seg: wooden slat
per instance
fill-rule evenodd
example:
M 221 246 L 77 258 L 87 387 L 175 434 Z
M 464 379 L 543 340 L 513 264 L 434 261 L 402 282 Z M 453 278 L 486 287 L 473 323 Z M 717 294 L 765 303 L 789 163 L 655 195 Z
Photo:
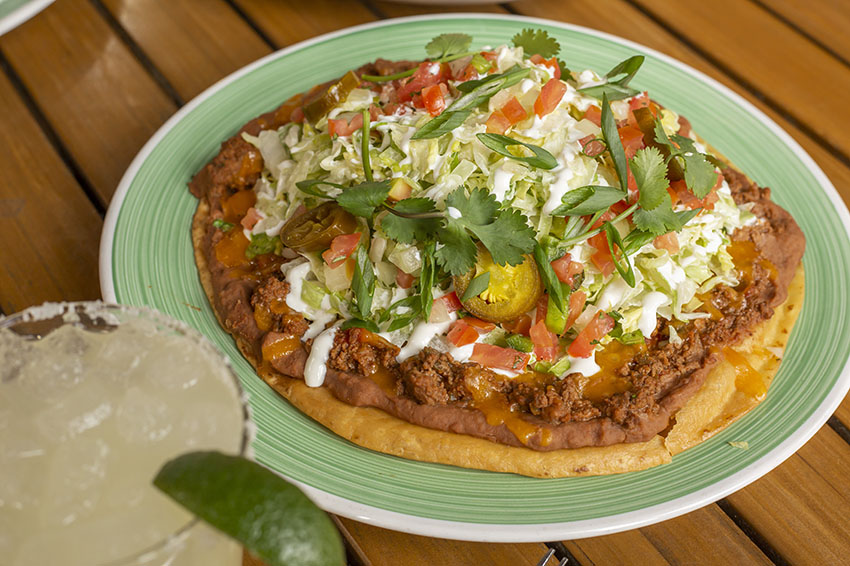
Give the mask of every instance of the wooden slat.
M 838 409 L 836 410 L 835 415 L 844 425 L 850 428 L 850 393 L 844 399 Z
M 482 543 L 445 540 L 408 534 L 384 529 L 342 518 L 338 524 L 346 538 L 357 541 L 359 546 L 354 549 L 362 566 L 430 566 L 441 564 L 456 566 L 534 566 L 549 549 L 542 543 L 514 544 Z
M 770 0 L 764 4 L 770 10 L 774 11 L 786 20 L 789 24 L 801 30 L 825 45 L 831 50 L 846 61 L 850 61 L 850 36 L 847 32 L 850 27 L 850 3 L 843 0 L 831 0 L 817 2 L 816 6 L 797 0 Z
M 103 0 L 111 13 L 129 33 L 185 101 L 190 99 L 222 77 L 271 51 L 269 47 L 239 15 L 236 11 L 222 0 L 144 0 L 133 2 L 118 0 Z
M 97 275 L 98 243 L 102 222 L 95 209 L 53 148 L 5 76 L 0 73 L 0 106 L 3 116 L 0 124 L 0 169 L 3 179 L 0 183 L 0 240 L 3 253 L 0 257 L 0 309 L 8 314 L 45 301 L 94 299 L 100 296 Z
M 744 81 L 758 86 L 763 95 L 835 146 L 846 156 L 850 156 L 850 130 L 839 125 L 850 123 L 850 107 L 845 93 L 850 92 L 850 69 L 839 61 L 757 5 L 739 0 L 716 0 L 712 2 L 669 2 L 665 0 L 635 0 L 667 26 L 683 34 Z
M 502 7 L 495 4 L 480 4 L 422 5 L 402 3 L 386 1 L 373 2 L 375 6 L 380 12 L 388 17 L 400 17 L 424 14 L 431 14 L 453 12 L 477 12 L 504 13 L 507 11 Z
M 584 565 L 598 565 L 613 566 L 639 563 L 646 566 L 660 566 L 696 563 L 766 565 L 773 564 L 750 539 L 745 536 L 717 506 L 712 505 L 693 512 L 687 515 L 637 530 L 565 543 L 570 552 Z
M 351 0 L 309 0 L 309 9 L 301 2 L 285 2 L 277 0 L 235 0 L 235 2 L 268 37 L 279 47 L 285 46 L 336 30 L 375 20 L 376 16 L 367 8 L 358 2 Z
M 174 111 L 175 106 L 86 0 L 58 0 L 24 28 L 20 28 L 0 38 L 0 46 L 69 151 L 104 202 L 108 202 L 126 167 L 143 144 Z
M 824 427 L 793 457 L 765 477 L 727 499 L 756 530 L 768 539 L 775 549 L 793 565 L 847 564 L 850 559 L 850 525 L 847 517 L 850 510 L 850 484 L 847 473 L 850 468 L 850 452 L 846 442 L 828 427 Z

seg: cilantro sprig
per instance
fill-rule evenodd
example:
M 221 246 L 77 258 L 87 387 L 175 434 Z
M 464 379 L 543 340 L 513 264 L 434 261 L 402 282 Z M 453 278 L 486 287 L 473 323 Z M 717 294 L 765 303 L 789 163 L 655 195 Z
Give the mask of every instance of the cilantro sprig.
M 432 62 L 439 63 L 449 62 L 476 54 L 476 51 L 468 51 L 472 41 L 472 37 L 466 34 L 456 33 L 445 33 L 434 38 L 426 45 L 425 49 Z M 416 71 L 418 67 L 414 68 L 394 74 L 382 76 L 380 75 L 362 75 L 360 79 L 372 82 L 387 82 L 412 76 Z

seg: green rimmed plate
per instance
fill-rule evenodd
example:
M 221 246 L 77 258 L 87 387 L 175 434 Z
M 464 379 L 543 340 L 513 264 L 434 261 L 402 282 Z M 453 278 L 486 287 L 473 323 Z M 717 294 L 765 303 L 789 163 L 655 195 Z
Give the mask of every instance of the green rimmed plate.
M 0 36 L 18 26 L 34 16 L 51 4 L 55 0 L 0 0 Z
M 130 166 L 109 209 L 101 245 L 101 285 L 105 299 L 156 307 L 200 329 L 229 355 L 249 394 L 258 432 L 254 447 L 257 459 L 300 484 L 316 502 L 329 511 L 383 527 L 437 537 L 492 541 L 537 541 L 600 535 L 667 519 L 712 502 L 753 481 L 786 459 L 818 430 L 850 388 L 848 302 L 845 291 L 850 273 L 850 217 L 827 178 L 791 137 L 750 104 L 721 85 L 677 61 L 642 46 L 591 30 L 537 19 L 477 14 L 393 20 L 342 30 L 277 52 L 226 78 L 184 107 L 158 131 Z M 197 278 L 189 232 L 196 201 L 185 188 L 189 179 L 242 124 L 294 94 L 376 58 L 422 58 L 424 45 L 434 36 L 451 30 L 473 34 L 475 45 L 506 43 L 523 26 L 544 28 L 561 42 L 563 55 L 571 68 L 594 68 L 602 72 L 633 53 L 644 53 L 648 59 L 632 84 L 690 119 L 696 131 L 762 185 L 772 186 L 775 200 L 793 213 L 807 235 L 805 304 L 766 402 L 724 432 L 676 457 L 670 465 L 616 476 L 543 480 L 409 461 L 369 451 L 344 441 L 289 406 L 263 383 L 217 323 Z M 748 450 L 731 447 L 728 441 L 748 441 Z

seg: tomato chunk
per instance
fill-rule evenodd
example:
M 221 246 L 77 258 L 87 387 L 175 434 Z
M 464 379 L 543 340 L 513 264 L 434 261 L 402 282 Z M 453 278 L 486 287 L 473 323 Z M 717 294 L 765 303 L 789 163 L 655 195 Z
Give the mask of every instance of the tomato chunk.
M 530 354 L 517 351 L 511 348 L 504 348 L 493 345 L 482 343 L 476 343 L 470 360 L 478 363 L 484 366 L 520 372 L 524 370 L 530 358 Z
M 514 96 L 505 104 L 501 107 L 501 113 L 506 117 L 512 126 L 524 120 L 528 117 L 528 113 L 517 98 Z
M 439 300 L 445 303 L 448 313 L 454 312 L 463 308 L 462 304 L 456 293 L 453 291 L 434 300 Z
M 587 110 L 584 117 L 586 119 L 601 127 L 601 110 L 599 106 L 591 105 Z
M 590 258 L 591 261 L 603 275 L 606 277 L 612 274 L 615 268 L 615 264 L 608 245 L 607 235 L 603 232 L 588 239 L 588 243 L 597 250 Z
M 679 252 L 679 243 L 678 238 L 675 232 L 667 232 L 669 233 L 656 237 L 653 241 L 654 247 L 658 249 L 665 249 L 672 254 Z
M 502 112 L 497 110 L 491 114 L 486 123 L 486 132 L 488 133 L 503 134 L 511 125 L 510 120 L 502 114 Z
M 423 88 L 421 94 L 424 106 L 428 111 L 431 116 L 437 116 L 445 110 L 446 106 L 445 95 L 447 92 L 447 86 L 443 83 L 439 83 Z
M 551 265 L 556 275 L 560 281 L 569 285 L 572 285 L 575 275 L 583 272 L 584 268 L 582 264 L 577 262 L 573 262 L 569 253 L 567 253 L 562 257 L 551 262 Z
M 463 319 L 460 319 L 454 322 L 447 336 L 447 340 L 457 347 L 461 347 L 476 342 L 479 336 L 478 332 Z
M 467 316 L 462 319 L 469 325 L 481 331 L 485 332 L 489 332 L 496 328 L 496 324 L 482 320 L 472 316 Z
M 524 314 L 514 321 L 502 323 L 502 327 L 509 332 L 516 334 L 520 334 L 528 336 L 531 328 L 531 316 Z
M 335 135 L 340 136 L 348 136 L 359 129 L 363 126 L 363 115 L 358 113 L 349 121 L 342 119 L 328 119 L 328 132 L 331 137 Z
M 636 154 L 637 150 L 645 147 L 643 135 L 642 131 L 638 128 L 627 125 L 618 129 L 618 132 L 627 158 L 630 159 Z
M 360 240 L 361 233 L 357 232 L 356 233 L 337 236 L 332 240 L 330 248 L 322 253 L 322 257 L 331 268 L 336 268 L 343 264 L 356 248 Z
M 614 319 L 606 314 L 599 311 L 596 315 L 585 328 L 580 331 L 576 338 L 570 345 L 568 349 L 568 354 L 574 357 L 586 358 L 592 355 L 594 348 L 593 342 L 599 340 L 611 331 L 615 325 Z
M 414 74 L 402 85 L 396 90 L 397 100 L 401 102 L 411 101 L 414 94 L 418 93 L 427 87 L 446 81 L 449 77 L 448 65 L 444 64 L 425 61 L 420 64 Z
M 719 200 L 716 190 L 722 183 L 722 176 L 718 175 L 718 180 L 713 189 L 702 199 L 698 198 L 689 191 L 684 180 L 674 181 L 671 185 L 669 191 L 674 203 L 680 202 L 686 207 L 690 209 L 704 208 L 712 211 L 715 203 Z
M 544 320 L 538 321 L 535 325 L 530 328 L 530 337 L 534 345 L 534 352 L 539 360 L 553 361 L 557 358 L 558 352 L 558 339 L 556 334 L 547 328 Z
M 262 217 L 257 209 L 253 207 L 248 209 L 246 214 L 239 223 L 247 230 L 251 230 Z
M 543 87 L 534 104 L 534 110 L 537 116 L 541 118 L 554 110 L 560 102 L 564 95 L 567 89 L 566 83 L 554 78 L 548 81 Z
M 587 298 L 587 294 L 583 291 L 579 290 L 572 293 L 569 300 L 569 312 L 565 327 L 567 330 L 572 326 L 583 311 Z

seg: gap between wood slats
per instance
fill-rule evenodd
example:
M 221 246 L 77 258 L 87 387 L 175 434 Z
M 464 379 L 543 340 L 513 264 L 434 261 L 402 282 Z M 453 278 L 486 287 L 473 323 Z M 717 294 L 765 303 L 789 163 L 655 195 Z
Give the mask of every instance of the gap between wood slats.
M 224 0 L 244 22 L 273 50 L 277 50 L 282 47 L 276 43 L 242 8 L 232 0 Z
M 101 219 L 105 216 L 106 204 L 91 184 L 62 141 L 19 76 L 12 67 L 6 58 L 4 53 L 0 49 L 0 68 L 8 78 L 20 98 L 45 135 L 49 142 L 95 209 Z
M 737 83 L 739 87 L 745 89 L 782 117 L 791 125 L 831 152 L 841 163 L 850 168 L 850 157 L 834 144 L 822 136 L 807 124 L 788 112 L 785 107 L 768 96 L 752 83 L 747 78 L 731 68 L 697 43 L 691 40 L 678 29 L 651 10 L 634 1 L 630 0 L 632 6 L 664 29 L 692 51 L 703 58 Z
M 770 560 L 777 566 L 790 566 L 789 562 L 738 512 L 730 502 L 724 498 L 715 503 L 729 518 L 761 551 Z
M 827 44 L 823 42 L 818 38 L 809 33 L 808 31 L 796 24 L 774 8 L 761 0 L 750 0 L 755 4 L 776 18 L 820 48 L 834 58 L 838 60 L 846 66 L 850 67 L 850 61 Z
M 147 55 L 141 47 L 113 15 L 103 4 L 100 0 L 90 0 L 90 2 L 98 14 L 108 25 L 111 29 L 161 89 L 171 98 L 175 105 L 179 108 L 183 106 L 185 102 L 171 83 Z

